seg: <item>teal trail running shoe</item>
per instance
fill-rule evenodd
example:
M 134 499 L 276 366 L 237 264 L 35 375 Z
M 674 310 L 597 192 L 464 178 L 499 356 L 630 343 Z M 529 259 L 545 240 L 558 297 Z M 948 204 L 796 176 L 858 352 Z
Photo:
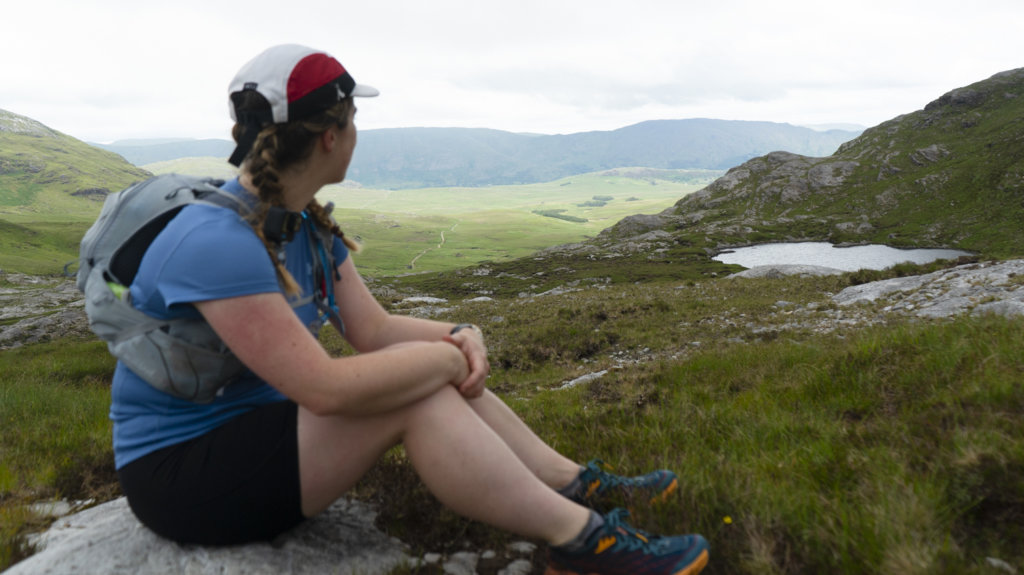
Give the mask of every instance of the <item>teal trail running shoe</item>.
M 579 475 L 582 488 L 569 498 L 583 506 L 592 506 L 610 492 L 617 492 L 631 498 L 639 495 L 648 497 L 651 503 L 663 503 L 678 487 L 678 480 L 676 474 L 668 470 L 660 470 L 636 477 L 623 477 L 610 472 L 611 468 L 598 458 L 589 462 Z
M 548 565 L 544 575 L 696 575 L 706 566 L 709 557 L 707 541 L 699 534 L 665 537 L 649 535 L 626 524 L 622 518 L 629 514 L 621 509 L 615 509 L 604 516 L 605 523 L 589 537 L 584 548 L 576 552 L 567 552 L 556 547 L 550 548 Z

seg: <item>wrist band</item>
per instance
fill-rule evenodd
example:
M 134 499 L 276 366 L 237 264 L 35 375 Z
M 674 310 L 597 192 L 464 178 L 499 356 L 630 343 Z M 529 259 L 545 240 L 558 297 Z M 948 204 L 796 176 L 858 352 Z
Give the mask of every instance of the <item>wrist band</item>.
M 454 334 L 464 329 L 468 328 L 478 332 L 480 331 L 478 327 L 473 324 L 469 323 L 462 323 L 456 325 L 451 329 L 450 334 Z

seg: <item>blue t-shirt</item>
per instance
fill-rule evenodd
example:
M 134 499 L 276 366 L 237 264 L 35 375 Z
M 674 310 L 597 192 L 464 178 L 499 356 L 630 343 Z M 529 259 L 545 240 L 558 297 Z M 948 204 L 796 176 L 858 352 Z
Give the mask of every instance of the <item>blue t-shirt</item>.
M 133 305 L 146 314 L 163 319 L 201 316 L 191 302 L 281 291 L 274 266 L 265 248 L 248 223 L 231 209 L 201 204 L 185 207 L 155 239 L 144 256 L 134 281 L 130 287 Z M 119 361 L 113 378 L 110 417 L 114 422 L 113 444 L 117 468 L 156 450 L 197 437 L 258 406 L 288 399 L 249 370 L 209 404 L 198 404 L 171 396 L 152 387 Z M 306 220 L 302 228 L 286 246 L 286 267 L 298 283 L 304 297 L 313 294 L 314 285 L 310 230 L 313 223 Z M 322 324 L 315 305 L 311 301 L 293 309 L 315 336 Z M 343 242 L 335 237 L 332 248 L 336 265 L 340 265 L 349 254 Z M 225 184 L 223 189 L 238 194 L 246 193 L 236 179 Z

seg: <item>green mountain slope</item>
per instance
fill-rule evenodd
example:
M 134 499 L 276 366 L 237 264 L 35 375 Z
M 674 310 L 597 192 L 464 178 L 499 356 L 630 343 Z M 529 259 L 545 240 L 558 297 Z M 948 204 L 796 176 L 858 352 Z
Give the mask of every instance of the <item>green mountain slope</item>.
M 669 228 L 710 249 L 772 241 L 819 240 L 841 243 L 880 243 L 905 247 L 951 247 L 1004 257 L 1024 253 L 1024 69 L 1016 69 L 948 93 L 914 113 L 903 115 L 870 129 L 828 157 L 819 158 L 779 152 L 756 158 L 736 167 L 705 189 L 681 199 L 674 207 L 655 218 L 625 220 L 604 235 L 614 238 L 653 228 Z
M 0 216 L 27 212 L 73 214 L 85 211 L 93 218 L 98 211 L 99 203 L 109 191 L 119 189 L 148 176 L 148 172 L 132 165 L 116 154 L 101 150 L 54 130 L 26 117 L 0 110 Z
M 107 194 L 149 176 L 148 172 L 133 166 L 116 154 L 100 150 L 27 118 L 0 109 L 0 270 L 13 270 L 31 273 L 57 273 L 77 258 L 78 244 L 84 232 L 95 219 Z

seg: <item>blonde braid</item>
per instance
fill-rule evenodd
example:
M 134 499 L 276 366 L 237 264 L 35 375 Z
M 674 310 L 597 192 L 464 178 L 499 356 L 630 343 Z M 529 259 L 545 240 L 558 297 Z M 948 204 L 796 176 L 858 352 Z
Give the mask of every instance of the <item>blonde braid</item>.
M 278 172 L 274 165 L 275 151 L 279 142 L 275 133 L 275 125 L 262 130 L 256 141 L 246 167 L 252 178 L 253 185 L 258 189 L 260 201 L 257 210 L 253 215 L 250 222 L 255 232 L 263 244 L 275 267 L 278 279 L 287 295 L 294 296 L 301 293 L 301 288 L 280 259 L 278 253 L 277 246 L 266 238 L 263 230 L 270 206 L 283 206 L 284 190 L 280 184 Z
M 351 252 L 358 252 L 361 248 L 360 244 L 345 235 L 336 221 L 318 201 L 315 199 L 305 208 L 315 223 L 319 228 L 329 230 L 334 236 L 339 237 Z

